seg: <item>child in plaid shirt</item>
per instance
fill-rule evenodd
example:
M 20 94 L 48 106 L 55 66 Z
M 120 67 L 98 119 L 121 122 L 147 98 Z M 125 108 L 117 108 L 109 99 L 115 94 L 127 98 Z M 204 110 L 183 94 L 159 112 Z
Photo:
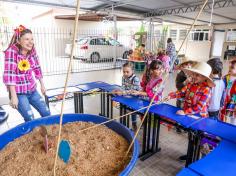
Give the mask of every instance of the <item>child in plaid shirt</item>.
M 40 81 L 41 87 L 41 91 L 44 95 L 46 90 L 44 86 L 41 69 L 37 55 L 34 47 L 33 38 L 31 30 L 27 29 L 21 25 L 16 29 L 8 48 L 5 52 L 5 59 L 3 80 L 9 92 L 10 96 L 10 103 L 12 107 L 18 110 L 23 117 L 25 121 L 29 121 L 34 119 L 34 115 L 31 109 L 30 104 L 39 112 L 42 117 L 50 115 L 50 112 L 46 104 L 43 99 L 39 94 L 36 89 L 36 82 L 34 77 Z
M 124 95 L 131 94 L 133 90 L 134 91 L 139 91 L 141 89 L 140 85 L 140 81 L 138 77 L 134 74 L 133 64 L 129 62 L 123 65 L 123 69 L 122 84 L 122 90 L 115 90 L 114 93 L 120 95 Z M 137 114 L 133 113 L 131 116 L 132 120 L 132 126 L 134 131 L 138 130 L 137 129 Z
M 211 95 L 211 87 L 215 86 L 213 81 L 210 77 L 210 75 L 212 70 L 210 66 L 207 63 L 203 62 L 199 62 L 191 68 L 187 68 L 183 69 L 183 71 L 189 73 L 186 75 L 191 75 L 192 79 L 192 82 L 190 82 L 179 91 L 179 90 L 175 92 L 170 93 L 168 99 L 177 98 L 184 98 L 184 101 L 183 110 L 181 110 L 177 111 L 177 114 L 182 115 L 187 115 L 200 114 L 200 116 L 204 117 L 208 117 L 208 108 Z

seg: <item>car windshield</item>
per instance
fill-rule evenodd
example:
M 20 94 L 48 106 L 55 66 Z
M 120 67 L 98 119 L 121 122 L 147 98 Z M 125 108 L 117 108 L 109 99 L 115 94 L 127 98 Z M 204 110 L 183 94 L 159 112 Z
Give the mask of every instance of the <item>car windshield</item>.
M 83 39 L 76 40 L 77 44 L 82 45 L 87 43 L 88 41 L 88 39 L 87 38 L 83 38 Z
M 113 39 L 110 39 L 109 42 L 111 45 L 116 46 L 120 45 L 121 44 L 117 41 Z

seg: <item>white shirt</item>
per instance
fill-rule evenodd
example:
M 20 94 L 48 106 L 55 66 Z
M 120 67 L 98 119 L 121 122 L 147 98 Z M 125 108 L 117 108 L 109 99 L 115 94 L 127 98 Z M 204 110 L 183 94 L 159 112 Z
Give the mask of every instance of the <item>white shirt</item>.
M 212 95 L 211 97 L 208 111 L 210 112 L 219 111 L 220 107 L 221 100 L 223 93 L 225 89 L 225 84 L 223 80 L 221 79 L 217 79 L 213 78 L 214 84 L 215 82 L 215 87 L 212 88 Z

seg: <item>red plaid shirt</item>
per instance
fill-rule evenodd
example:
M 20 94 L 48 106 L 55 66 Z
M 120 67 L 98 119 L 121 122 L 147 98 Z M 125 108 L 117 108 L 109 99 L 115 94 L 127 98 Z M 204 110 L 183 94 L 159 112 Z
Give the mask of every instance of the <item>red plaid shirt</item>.
M 199 114 L 203 117 L 208 117 L 208 110 L 209 102 L 211 95 L 211 89 L 207 83 L 206 82 L 202 82 L 204 83 L 196 84 L 189 83 L 184 87 L 183 87 L 181 91 L 178 91 L 170 93 L 169 96 L 172 98 L 184 98 L 184 105 L 183 109 L 186 115 L 187 114 L 196 114 L 201 113 Z
M 28 93 L 34 91 L 36 88 L 36 82 L 34 78 L 35 75 L 36 80 L 37 79 L 41 79 L 42 77 L 41 66 L 40 68 L 38 57 L 34 48 L 31 52 L 32 53 L 25 56 L 21 54 L 19 48 L 15 45 L 10 46 L 5 52 L 5 60 L 4 69 L 3 82 L 4 82 L 6 86 L 13 85 L 15 86 L 16 92 L 17 93 Z M 26 71 L 20 71 L 18 67 L 18 63 L 23 59 L 27 59 L 29 61 L 30 65 L 30 69 Z M 33 75 L 34 72 L 34 76 Z

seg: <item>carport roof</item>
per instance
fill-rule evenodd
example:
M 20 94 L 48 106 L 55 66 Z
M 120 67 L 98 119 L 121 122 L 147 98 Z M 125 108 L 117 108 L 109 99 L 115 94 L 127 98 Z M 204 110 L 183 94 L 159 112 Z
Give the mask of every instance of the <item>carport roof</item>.
M 161 21 L 165 21 L 183 24 L 191 24 L 194 18 L 200 9 L 200 8 L 204 1 L 198 0 L 80 0 L 81 9 L 90 11 L 95 12 L 107 12 L 107 13 L 111 12 L 111 7 L 113 6 L 115 11 L 117 14 L 122 13 L 130 14 L 131 16 L 136 15 L 140 17 L 147 18 L 151 17 L 155 20 Z M 236 0 L 215 0 L 214 6 L 214 10 L 212 23 L 217 24 L 232 23 L 236 23 Z M 0 0 L 1 1 L 15 2 L 22 3 L 27 3 L 51 6 L 52 7 L 75 8 L 77 0 Z M 205 6 L 204 10 L 197 23 L 197 25 L 201 25 L 208 24 L 210 19 L 211 12 L 212 0 L 209 0 L 208 4 Z

